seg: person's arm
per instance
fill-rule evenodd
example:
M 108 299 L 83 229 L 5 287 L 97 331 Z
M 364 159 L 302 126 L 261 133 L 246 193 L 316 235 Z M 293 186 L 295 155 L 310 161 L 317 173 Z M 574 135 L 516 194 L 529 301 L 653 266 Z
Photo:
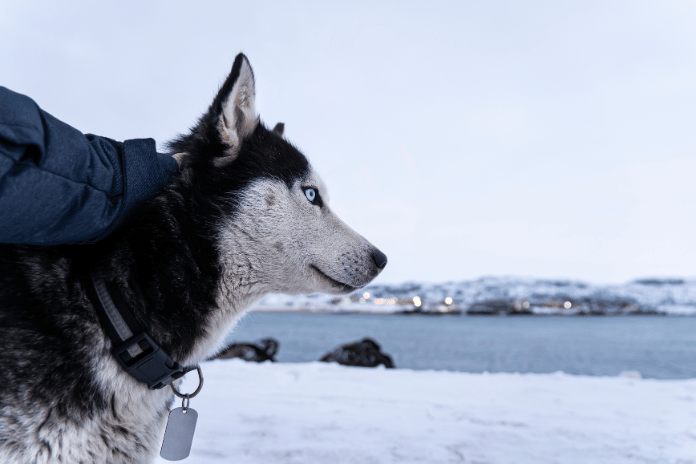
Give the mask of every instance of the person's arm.
M 47 245 L 92 242 L 105 237 L 136 203 L 151 196 L 166 184 L 177 168 L 177 162 L 169 155 L 157 154 L 154 139 L 130 140 L 120 143 L 106 138 L 84 134 L 40 109 L 32 99 L 0 86 L 0 243 L 18 243 Z

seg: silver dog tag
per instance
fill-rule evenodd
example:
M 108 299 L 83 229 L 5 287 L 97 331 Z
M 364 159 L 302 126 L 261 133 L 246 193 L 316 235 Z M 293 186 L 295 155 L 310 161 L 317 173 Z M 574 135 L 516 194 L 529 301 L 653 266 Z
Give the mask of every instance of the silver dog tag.
M 167 460 L 174 461 L 183 460 L 189 456 L 198 415 L 196 411 L 188 407 L 184 413 L 184 408 L 180 407 L 170 411 L 160 454 L 161 457 Z

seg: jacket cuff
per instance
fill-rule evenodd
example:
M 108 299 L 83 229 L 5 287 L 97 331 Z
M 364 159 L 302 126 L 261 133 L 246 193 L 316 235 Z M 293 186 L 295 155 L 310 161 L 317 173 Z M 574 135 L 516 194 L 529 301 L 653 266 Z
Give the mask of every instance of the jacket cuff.
M 124 167 L 124 204 L 119 219 L 123 218 L 138 203 L 153 196 L 168 183 L 171 178 L 178 170 L 178 163 L 170 156 L 157 153 L 155 141 L 151 139 L 134 139 L 123 141 L 122 160 Z

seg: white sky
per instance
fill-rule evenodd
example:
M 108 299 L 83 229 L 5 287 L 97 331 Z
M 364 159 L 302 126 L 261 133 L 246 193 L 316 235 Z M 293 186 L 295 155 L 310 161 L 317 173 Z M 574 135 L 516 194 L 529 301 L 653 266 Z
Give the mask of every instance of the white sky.
M 466 2 L 174 2 L 36 2 L 24 0 L 0 0 L 0 84 L 33 97 L 44 109 L 79 129 L 118 139 L 154 137 L 159 145 L 191 126 L 210 103 L 239 50 L 247 54 L 257 77 L 257 108 L 268 125 L 284 120 L 288 138 L 303 150 L 329 186 L 332 207 L 349 224 L 388 254 L 390 262 L 380 282 L 461 280 L 490 274 L 582 279 L 603 284 L 647 276 L 696 276 L 696 5 L 690 1 Z

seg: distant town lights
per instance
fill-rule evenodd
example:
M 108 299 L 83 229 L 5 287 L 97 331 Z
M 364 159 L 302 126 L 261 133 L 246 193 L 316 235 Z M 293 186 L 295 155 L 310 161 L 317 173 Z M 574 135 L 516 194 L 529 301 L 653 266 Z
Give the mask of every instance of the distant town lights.
M 413 303 L 416 308 L 417 308 L 421 307 L 422 303 L 420 297 L 416 296 L 414 297 L 413 298 Z
M 570 301 L 566 301 L 563 306 L 564 306 L 565 309 L 570 309 L 572 307 L 572 303 Z
M 446 297 L 444 301 L 447 306 L 448 304 L 448 306 L 452 304 L 453 300 L 451 297 Z

